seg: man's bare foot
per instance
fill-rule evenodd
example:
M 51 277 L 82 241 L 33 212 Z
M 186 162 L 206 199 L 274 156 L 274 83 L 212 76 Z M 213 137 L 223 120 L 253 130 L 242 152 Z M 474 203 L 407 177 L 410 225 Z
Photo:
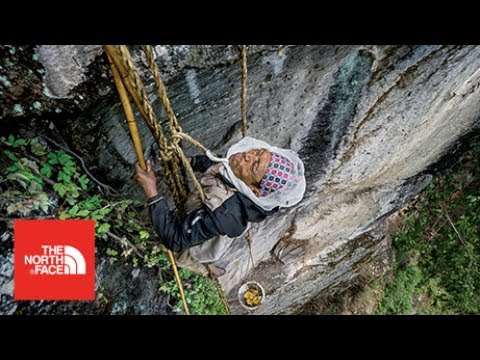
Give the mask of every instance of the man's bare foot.
M 210 270 L 213 277 L 217 278 L 225 274 L 226 272 L 226 270 L 222 268 L 212 264 L 208 267 L 210 267 Z

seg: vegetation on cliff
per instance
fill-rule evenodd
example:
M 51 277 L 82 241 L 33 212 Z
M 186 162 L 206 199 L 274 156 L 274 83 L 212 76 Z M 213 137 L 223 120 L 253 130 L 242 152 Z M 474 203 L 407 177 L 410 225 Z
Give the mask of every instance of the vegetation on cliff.
M 69 150 L 52 147 L 44 138 L 36 137 L 29 139 L 9 135 L 0 139 L 0 146 L 3 150 L 0 154 L 0 220 L 10 222 L 10 230 L 14 218 L 55 219 L 95 219 L 96 245 L 97 251 L 101 252 L 100 256 L 106 256 L 111 263 L 119 262 L 123 266 L 134 268 L 141 266 L 159 267 L 159 290 L 170 298 L 169 304 L 173 313 L 183 311 L 177 286 L 173 277 L 167 255 L 163 250 L 155 233 L 150 225 L 147 212 L 143 203 L 109 191 L 107 187 L 89 177 L 88 170 L 82 167 L 81 161 Z M 193 314 L 220 314 L 224 312 L 222 304 L 211 281 L 182 268 L 180 273 L 184 283 L 187 301 Z M 100 286 L 97 294 L 98 312 L 111 308 L 108 303 L 113 300 L 113 296 L 104 292 Z

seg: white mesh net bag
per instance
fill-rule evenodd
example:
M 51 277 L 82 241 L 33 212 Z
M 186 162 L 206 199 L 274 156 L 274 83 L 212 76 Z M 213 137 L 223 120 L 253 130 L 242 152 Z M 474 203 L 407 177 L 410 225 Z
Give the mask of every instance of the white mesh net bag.
M 305 191 L 306 185 L 304 173 L 304 166 L 302 161 L 294 151 L 271 146 L 266 142 L 250 137 L 246 137 L 230 147 L 225 158 L 219 158 L 212 155 L 210 151 L 207 151 L 207 155 L 212 161 L 221 162 L 220 173 L 230 182 L 243 194 L 248 197 L 256 204 L 266 210 L 271 210 L 276 207 L 290 207 L 295 205 L 301 201 Z M 277 161 L 279 166 L 285 166 L 283 159 L 286 159 L 288 174 L 285 175 L 285 180 L 282 179 L 283 184 L 277 189 L 264 196 L 257 197 L 247 185 L 241 180 L 235 176 L 229 165 L 228 159 L 234 154 L 243 152 L 247 152 L 253 149 L 264 149 L 276 155 L 272 156 L 270 170 L 275 165 L 272 161 Z M 279 175 L 284 175 L 280 172 Z M 275 173 L 277 169 L 273 171 Z

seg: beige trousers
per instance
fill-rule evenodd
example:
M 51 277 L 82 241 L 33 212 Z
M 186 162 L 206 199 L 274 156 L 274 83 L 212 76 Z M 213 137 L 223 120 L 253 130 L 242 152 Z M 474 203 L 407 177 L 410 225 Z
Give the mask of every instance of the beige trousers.
M 191 255 L 189 248 L 179 253 L 173 253 L 178 267 L 185 268 L 199 274 L 203 276 L 208 276 L 208 271 L 205 265 L 195 260 Z

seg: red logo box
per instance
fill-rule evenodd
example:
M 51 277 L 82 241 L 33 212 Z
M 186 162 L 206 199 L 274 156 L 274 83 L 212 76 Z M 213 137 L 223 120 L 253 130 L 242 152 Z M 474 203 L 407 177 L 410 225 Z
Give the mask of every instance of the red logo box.
M 14 300 L 95 300 L 95 239 L 94 220 L 14 220 Z

